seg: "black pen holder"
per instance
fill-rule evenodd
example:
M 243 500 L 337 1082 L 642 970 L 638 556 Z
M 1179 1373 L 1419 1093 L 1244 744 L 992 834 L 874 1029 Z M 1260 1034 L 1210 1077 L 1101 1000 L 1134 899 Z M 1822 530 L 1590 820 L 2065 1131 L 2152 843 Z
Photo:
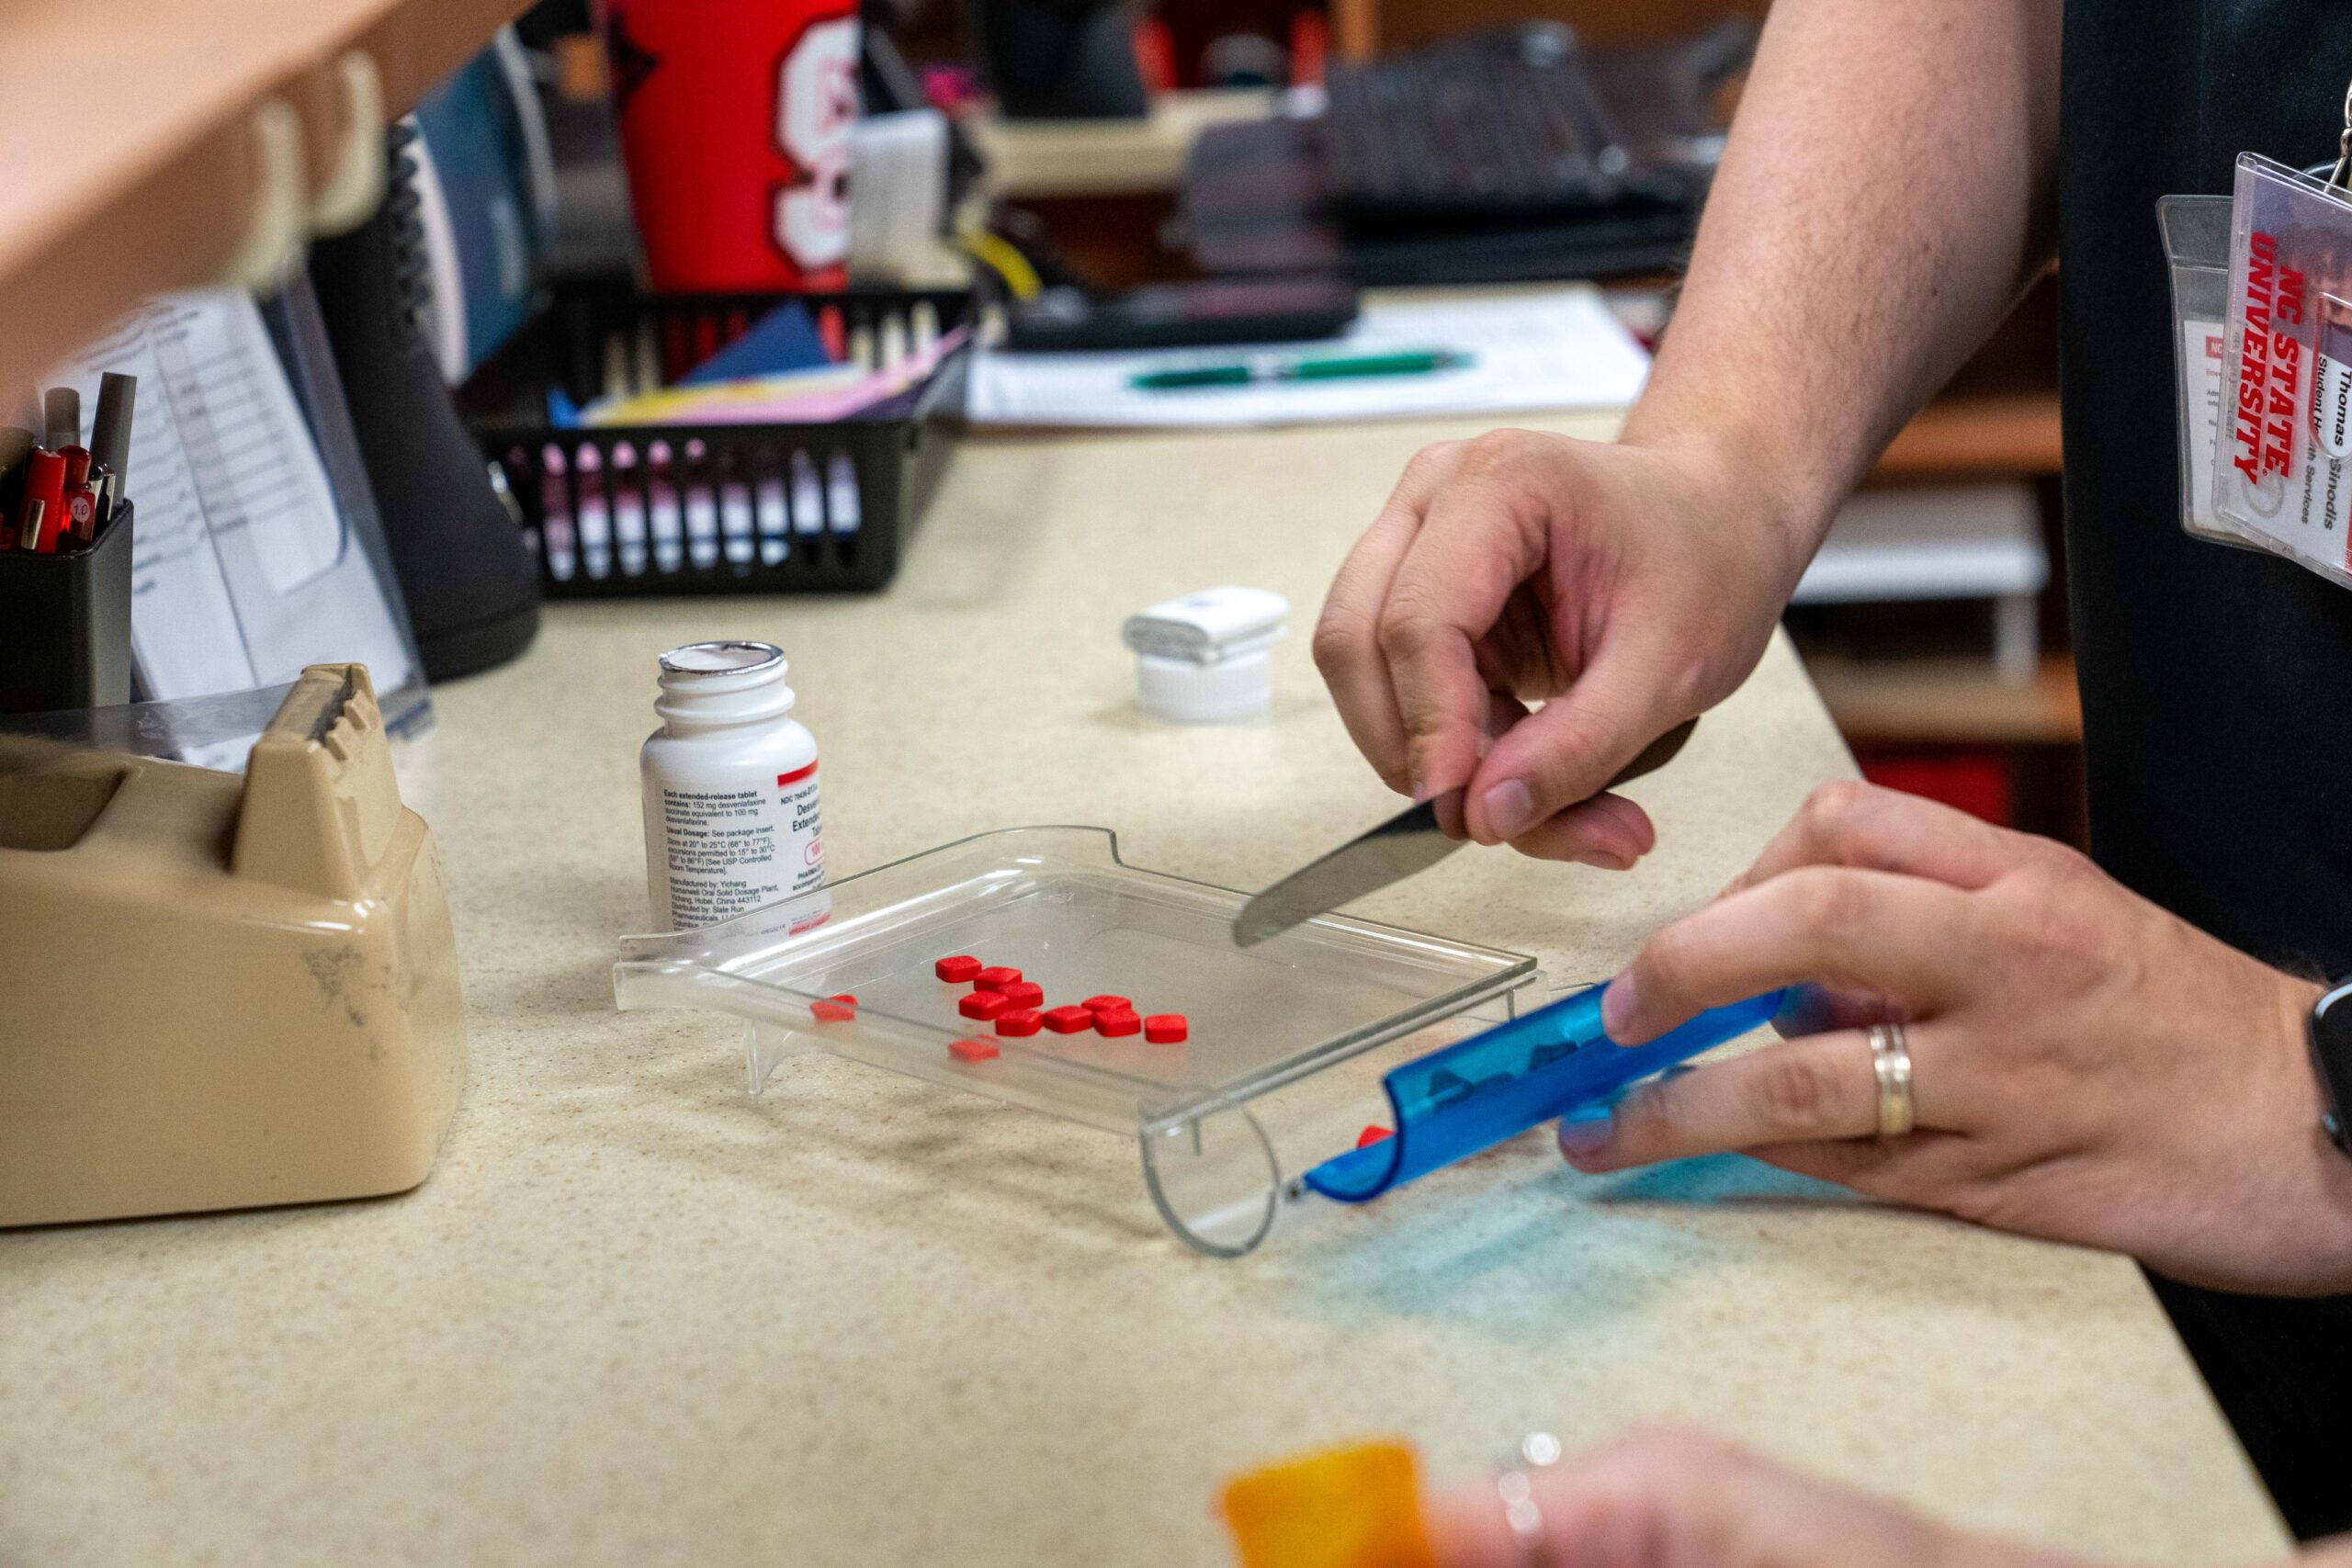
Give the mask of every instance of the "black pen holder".
M 133 507 L 125 501 L 88 545 L 70 540 L 47 556 L 16 549 L 0 551 L 0 714 L 118 705 L 130 701 Z

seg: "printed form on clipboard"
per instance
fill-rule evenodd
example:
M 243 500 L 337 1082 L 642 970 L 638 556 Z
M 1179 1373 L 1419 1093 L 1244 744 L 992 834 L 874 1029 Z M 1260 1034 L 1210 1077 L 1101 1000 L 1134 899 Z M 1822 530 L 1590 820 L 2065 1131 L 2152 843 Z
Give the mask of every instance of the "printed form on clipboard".
M 130 372 L 139 383 L 124 491 L 136 506 L 132 628 L 134 669 L 142 697 L 161 701 L 236 691 L 288 681 L 309 663 L 354 660 L 367 663 L 379 693 L 396 694 L 418 680 L 400 613 L 345 518 L 288 378 L 253 298 L 242 290 L 201 290 L 147 299 L 60 370 L 53 383 L 79 387 L 87 405 L 104 370 Z M 233 743 L 187 758 L 216 766 L 241 766 L 243 748 Z

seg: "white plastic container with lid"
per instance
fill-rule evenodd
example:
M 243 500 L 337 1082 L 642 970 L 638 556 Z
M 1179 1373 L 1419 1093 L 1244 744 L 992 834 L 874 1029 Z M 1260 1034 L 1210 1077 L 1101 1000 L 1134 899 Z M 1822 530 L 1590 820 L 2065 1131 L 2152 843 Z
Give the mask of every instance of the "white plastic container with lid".
M 817 887 L 823 882 L 817 742 L 807 728 L 789 716 L 797 697 L 784 679 L 788 666 L 780 648 L 750 640 L 690 644 L 662 656 L 658 713 L 664 723 L 644 743 L 640 756 L 649 890 L 653 918 L 662 930 L 706 926 Z
M 1287 635 L 1288 600 L 1270 590 L 1220 585 L 1166 601 L 1128 617 L 1122 626 L 1122 639 L 1136 655 L 1138 705 L 1147 716 L 1175 723 L 1227 723 L 1257 717 L 1268 712 L 1272 700 L 1273 645 Z

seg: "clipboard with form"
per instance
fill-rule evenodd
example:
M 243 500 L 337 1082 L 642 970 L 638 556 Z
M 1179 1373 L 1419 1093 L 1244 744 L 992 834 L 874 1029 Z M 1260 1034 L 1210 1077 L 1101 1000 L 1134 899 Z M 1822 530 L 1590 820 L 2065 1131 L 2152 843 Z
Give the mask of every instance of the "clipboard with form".
M 306 411 L 255 299 L 242 289 L 204 289 L 150 298 L 60 369 L 51 381 L 92 396 L 104 371 L 129 371 L 141 387 L 125 482 L 141 519 L 132 564 L 132 661 L 139 695 L 149 700 L 182 699 L 277 684 L 313 663 L 354 660 L 368 665 L 395 732 L 422 724 L 428 711 L 420 666 L 397 587 L 361 528 L 377 526 L 371 499 L 337 486 L 322 456 L 319 426 Z M 243 749 L 232 743 L 187 758 L 212 765 L 238 766 Z

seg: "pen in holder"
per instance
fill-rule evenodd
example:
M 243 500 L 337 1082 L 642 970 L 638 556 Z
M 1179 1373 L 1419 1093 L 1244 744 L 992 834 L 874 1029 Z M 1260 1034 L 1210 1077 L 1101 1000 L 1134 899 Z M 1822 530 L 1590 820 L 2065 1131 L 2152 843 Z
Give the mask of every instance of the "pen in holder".
M 0 713 L 120 705 L 130 701 L 130 644 L 133 507 L 124 501 L 86 544 L 68 536 L 54 554 L 0 549 Z

